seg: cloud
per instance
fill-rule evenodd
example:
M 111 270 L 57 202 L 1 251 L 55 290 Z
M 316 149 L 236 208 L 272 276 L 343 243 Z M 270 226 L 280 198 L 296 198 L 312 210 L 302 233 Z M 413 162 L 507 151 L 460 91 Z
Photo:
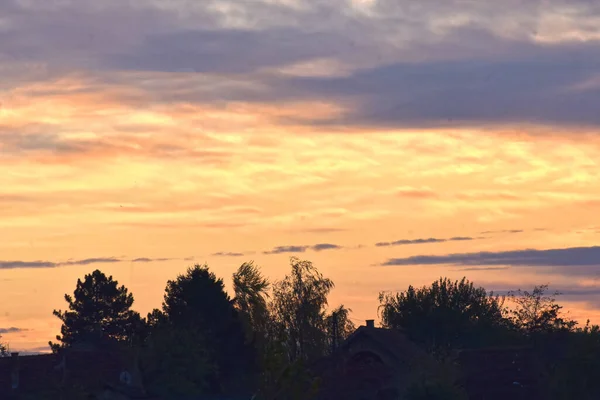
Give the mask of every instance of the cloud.
M 380 247 L 417 244 L 435 243 L 439 243 L 453 241 L 468 241 L 481 239 L 483 238 L 465 237 L 453 237 L 451 238 L 430 238 L 422 239 L 424 238 L 416 239 L 404 239 L 391 242 L 379 242 L 374 245 Z
M 91 258 L 79 260 L 65 262 L 56 264 L 57 266 L 66 265 L 86 265 L 100 263 L 116 263 L 123 262 L 123 260 L 115 257 L 109 257 L 107 258 Z
M 270 254 L 293 253 L 303 253 L 310 249 L 317 252 L 327 250 L 336 250 L 341 249 L 344 247 L 335 244 L 325 243 L 320 243 L 310 246 L 306 245 L 300 246 L 295 245 L 287 246 L 280 246 L 276 247 L 270 251 L 264 251 L 263 254 Z
M 522 233 L 525 231 L 521 229 L 514 229 L 512 230 L 494 230 L 479 232 L 482 234 L 486 234 L 505 233 L 514 234 L 518 233 Z
M 600 272 L 600 245 L 590 247 L 578 247 L 540 250 L 532 249 L 494 252 L 461 253 L 442 255 L 420 255 L 403 258 L 392 258 L 380 265 L 387 266 L 432 265 L 447 265 L 475 267 L 492 266 L 537 267 L 542 267 L 539 272 L 555 272 L 574 275 L 597 276 Z
M 139 262 L 143 263 L 154 262 L 161 262 L 175 260 L 172 258 L 149 258 L 144 257 L 140 258 L 132 259 L 131 262 Z
M 213 253 L 212 256 L 231 257 L 240 257 L 245 255 L 245 253 L 235 252 L 216 252 L 218 253 Z
M 174 260 L 174 258 L 146 258 L 146 257 L 131 259 L 132 260 L 116 257 L 99 257 L 97 258 L 91 258 L 76 260 L 68 260 L 63 262 L 41 261 L 4 261 L 0 260 L 0 269 L 14 269 L 37 268 L 55 268 L 65 266 L 72 266 L 76 265 L 79 266 L 95 264 L 117 263 L 128 262 L 140 263 L 155 262 L 160 262 Z
M 317 244 L 311 247 L 312 250 L 317 251 L 327 250 L 336 249 L 340 249 L 343 247 L 338 245 L 326 243 L 320 243 L 322 244 Z
M 511 268 L 509 267 L 468 267 L 470 268 L 465 268 L 454 270 L 457 271 L 486 271 L 505 270 Z
M 30 268 L 53 268 L 58 266 L 58 264 L 53 262 L 45 261 L 0 261 L 0 269 L 7 269 Z
M 348 0 L 314 0 L 301 6 L 264 0 L 247 3 L 233 0 L 208 1 L 196 4 L 176 0 L 165 6 L 152 2 L 127 6 L 115 0 L 107 0 L 100 4 L 86 1 L 53 3 L 4 1 L 0 10 L 6 22 L 0 34 L 0 60 L 3 66 L 2 87 L 88 71 L 96 81 L 112 87 L 135 87 L 145 93 L 131 101 L 204 103 L 211 102 L 242 102 L 275 103 L 294 101 L 321 101 L 344 105 L 345 114 L 302 123 L 363 127 L 392 127 L 453 126 L 457 124 L 501 124 L 513 122 L 596 126 L 600 125 L 597 64 L 600 60 L 598 24 L 600 9 L 594 2 L 581 0 L 565 3 L 560 0 L 522 2 L 514 0 L 510 8 L 494 4 L 466 3 L 460 0 L 430 1 L 418 5 L 408 1 L 382 0 L 367 3 Z M 294 117 L 284 117 L 281 122 L 298 123 Z M 58 146 L 61 151 L 82 151 Z M 327 73 L 322 65 L 334 65 Z M 154 77 L 136 77 L 150 72 Z
M 27 331 L 27 329 L 12 327 L 8 327 L 10 328 L 0 328 L 0 334 L 4 334 L 17 333 Z
M 311 246 L 278 246 L 271 250 L 272 251 L 268 251 L 262 252 L 265 254 L 271 254 L 292 253 L 303 253 Z

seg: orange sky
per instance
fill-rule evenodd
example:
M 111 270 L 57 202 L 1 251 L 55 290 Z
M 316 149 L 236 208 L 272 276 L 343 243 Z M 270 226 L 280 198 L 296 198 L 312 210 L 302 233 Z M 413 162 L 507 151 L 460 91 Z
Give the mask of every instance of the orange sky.
M 600 131 L 587 96 L 571 111 L 566 93 L 590 96 L 599 88 L 597 76 L 577 76 L 576 82 L 566 81 L 557 72 L 551 76 L 556 88 L 534 74 L 507 89 L 488 87 L 466 93 L 464 83 L 453 100 L 447 98 L 440 115 L 430 115 L 446 92 L 431 96 L 404 83 L 414 99 L 432 105 L 427 114 L 411 104 L 373 120 L 371 110 L 388 110 L 391 93 L 359 71 L 400 62 L 402 53 L 415 63 L 472 58 L 469 52 L 486 47 L 478 42 L 460 49 L 447 42 L 448 54 L 432 51 L 445 43 L 429 40 L 422 55 L 409 45 L 386 48 L 392 37 L 373 36 L 382 49 L 380 59 L 367 54 L 373 47 L 365 47 L 364 58 L 340 47 L 340 57 L 296 49 L 303 56 L 269 62 L 271 53 L 240 60 L 253 65 L 253 71 L 234 71 L 235 60 L 222 60 L 224 73 L 138 67 L 115 67 L 82 55 L 86 46 L 57 40 L 56 55 L 33 51 L 33 43 L 56 42 L 40 34 L 49 28 L 33 17 L 37 24 L 21 58 L 15 48 L 0 44 L 0 64 L 12 80 L 0 83 L 0 334 L 14 350 L 41 350 L 60 328 L 51 310 L 65 307 L 63 295 L 74 290 L 76 280 L 98 267 L 124 284 L 135 294 L 135 310 L 145 313 L 160 305 L 166 282 L 195 262 L 205 263 L 229 285 L 232 272 L 244 261 L 253 260 L 274 280 L 287 273 L 291 254 L 310 260 L 336 283 L 330 305 L 342 303 L 351 308 L 356 322 L 377 317 L 377 292 L 404 289 L 410 284 L 423 285 L 441 276 L 466 277 L 489 289 L 510 290 L 546 283 L 565 291 L 564 302 L 574 317 L 600 322 L 599 250 L 594 248 L 585 262 L 569 261 L 570 248 L 596 246 L 600 233 Z M 553 12 L 524 11 L 537 20 L 537 36 L 533 38 L 505 20 L 493 20 L 488 33 L 502 38 L 495 52 L 480 55 L 494 67 L 524 55 L 520 46 L 532 46 L 549 66 L 568 51 L 559 46 L 599 46 L 589 24 L 578 24 Z M 488 261 L 480 265 L 431 262 L 426 265 L 381 265 L 390 259 L 462 253 L 507 252 L 526 249 L 565 249 L 567 260 L 551 268 L 536 260 Z M 72 3 L 73 11 L 98 23 L 88 26 L 101 55 L 142 38 L 146 28 L 133 24 L 126 40 L 119 41 L 106 31 L 91 32 L 117 8 L 85 13 Z M 422 11 L 436 37 L 454 37 L 451 31 L 469 18 L 484 21 L 494 10 L 468 10 L 443 22 Z M 532 83 L 540 104 L 532 104 L 530 114 L 511 108 L 505 97 Z M 223 1 L 213 29 L 246 29 L 241 17 Z M 366 24 L 375 18 L 375 1 L 343 1 Z M 455 107 L 474 97 L 494 101 L 477 117 Z M 457 237 L 471 239 L 376 247 L 378 242 Z M 296 2 L 273 2 L 287 19 L 306 11 Z M 0 19 L 0 41 L 15 25 L 26 12 Z M 303 252 L 264 254 L 281 246 L 307 246 Z M 75 31 L 88 29 L 72 21 L 62 27 Z M 316 244 L 333 244 L 340 248 L 314 251 Z M 92 261 L 61 265 L 73 260 L 114 259 L 119 262 Z M 273 27 L 257 15 L 255 26 Z M 256 42 L 276 46 L 267 35 Z M 444 83 L 428 76 L 434 90 Z M 158 19 L 164 9 L 158 7 L 149 14 Z M 171 25 L 166 23 L 156 28 L 162 35 Z M 356 46 L 366 45 L 367 36 L 356 39 Z M 229 42 L 215 41 L 229 52 Z M 557 107 L 556 119 L 545 111 Z M 150 258 L 150 262 L 131 262 L 137 258 Z

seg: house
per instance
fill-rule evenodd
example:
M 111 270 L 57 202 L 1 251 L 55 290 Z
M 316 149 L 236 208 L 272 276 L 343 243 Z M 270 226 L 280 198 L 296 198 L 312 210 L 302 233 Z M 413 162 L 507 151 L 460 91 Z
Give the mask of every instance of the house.
M 112 400 L 147 399 L 131 357 L 123 352 L 93 349 L 75 345 L 73 349 L 63 350 L 57 354 L 45 354 L 25 356 L 21 356 L 17 353 L 12 353 L 10 357 L 0 358 L 0 399 L 57 399 L 61 398 L 74 399 L 95 399 Z
M 321 380 L 320 388 L 318 396 L 319 400 L 356 399 L 366 400 L 375 399 L 382 400 L 398 398 L 408 384 L 417 365 L 430 360 L 428 355 L 408 338 L 402 331 L 379 328 L 375 328 L 373 320 L 366 320 L 366 326 L 360 327 L 343 342 L 332 356 L 322 360 L 313 366 L 313 371 Z
M 367 320 L 367 324 L 358 328 L 337 350 L 333 355 L 321 360 L 313 366 L 314 373 L 320 378 L 321 382 L 318 400 L 355 399 L 372 400 L 400 399 L 407 385 L 431 376 L 430 372 L 443 370 L 437 368 L 442 366 L 412 341 L 402 331 L 380 328 L 375 328 L 373 320 Z M 500 347 L 498 348 L 464 349 L 456 352 L 454 358 L 449 360 L 450 374 L 456 386 L 463 389 L 469 400 L 501 400 L 540 399 L 539 384 L 539 364 L 532 349 L 527 347 Z

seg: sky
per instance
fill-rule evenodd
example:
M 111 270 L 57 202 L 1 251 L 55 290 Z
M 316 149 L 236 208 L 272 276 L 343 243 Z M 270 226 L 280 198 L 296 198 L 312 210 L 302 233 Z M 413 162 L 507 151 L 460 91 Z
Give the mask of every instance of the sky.
M 549 283 L 572 318 L 600 323 L 600 3 L 590 0 L 421 1 L 381 0 L 100 0 L 0 0 L 0 335 L 13 351 L 44 351 L 61 327 L 51 310 L 65 308 L 64 294 L 73 292 L 77 280 L 97 268 L 114 277 L 135 295 L 134 308 L 144 314 L 161 304 L 166 282 L 196 263 L 206 264 L 231 287 L 231 275 L 243 261 L 254 260 L 272 280 L 281 279 L 289 270 L 290 255 L 309 260 L 336 284 L 329 305 L 350 307 L 355 324 L 377 317 L 377 293 L 425 285 L 441 277 L 462 278 L 499 293 Z

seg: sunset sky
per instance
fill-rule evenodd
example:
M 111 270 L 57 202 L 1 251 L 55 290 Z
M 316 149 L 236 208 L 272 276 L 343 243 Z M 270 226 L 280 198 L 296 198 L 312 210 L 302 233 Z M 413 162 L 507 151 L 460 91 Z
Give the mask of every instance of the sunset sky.
M 430 283 L 441 276 L 466 277 L 489 290 L 504 291 L 547 283 L 564 293 L 561 300 L 574 318 L 600 323 L 600 173 L 600 3 L 592 0 L 416 1 L 386 0 L 0 0 L 0 336 L 15 351 L 44 351 L 61 327 L 51 310 L 65 308 L 64 293 L 72 293 L 77 280 L 98 267 L 134 292 L 136 309 L 143 314 L 160 305 L 166 282 L 194 263 L 205 263 L 230 286 L 232 272 L 244 261 L 254 260 L 268 277 L 279 280 L 288 272 L 290 255 L 309 260 L 336 284 L 329 304 L 351 307 L 355 323 L 377 317 L 377 293 Z

